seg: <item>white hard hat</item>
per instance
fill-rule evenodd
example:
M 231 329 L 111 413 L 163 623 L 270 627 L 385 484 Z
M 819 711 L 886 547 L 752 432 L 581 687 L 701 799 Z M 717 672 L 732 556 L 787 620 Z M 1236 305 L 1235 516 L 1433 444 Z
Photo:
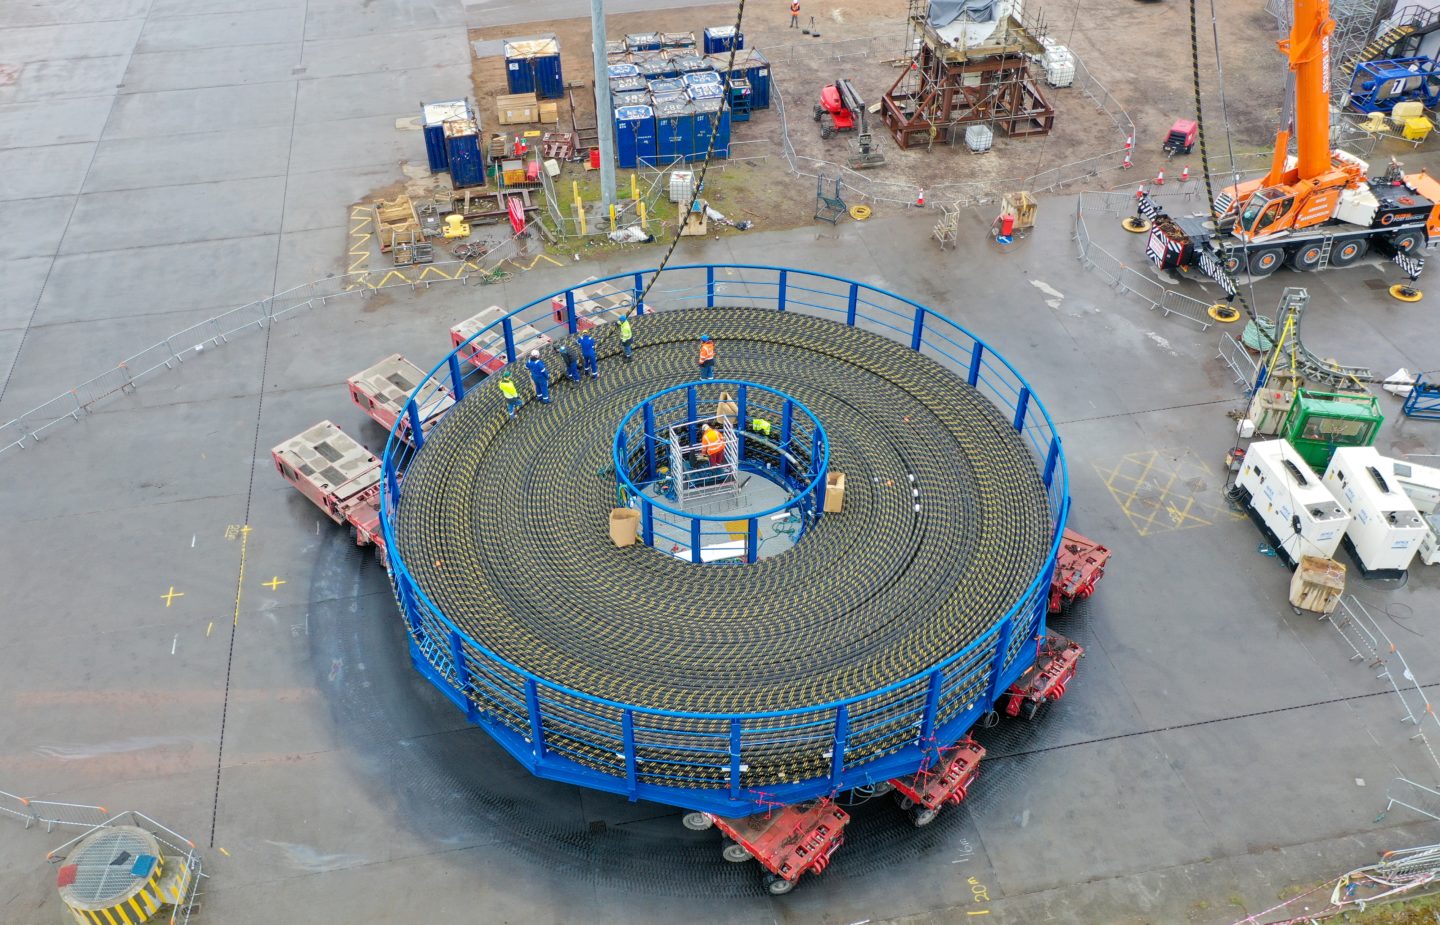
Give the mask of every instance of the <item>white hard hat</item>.
M 532 358 L 539 358 L 540 354 L 539 349 L 532 349 L 531 354 L 530 354 Z

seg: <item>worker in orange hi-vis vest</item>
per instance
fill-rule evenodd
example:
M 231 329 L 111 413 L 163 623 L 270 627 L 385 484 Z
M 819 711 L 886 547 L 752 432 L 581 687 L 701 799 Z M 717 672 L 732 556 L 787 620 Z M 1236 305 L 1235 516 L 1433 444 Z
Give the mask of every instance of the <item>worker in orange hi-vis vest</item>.
M 792 0 L 790 7 L 790 28 L 799 28 L 800 0 Z
M 702 444 L 704 451 L 712 466 L 723 466 L 725 449 L 723 438 L 713 426 L 706 424 L 702 436 Z
M 713 340 L 707 335 L 702 335 L 700 347 L 698 364 L 700 368 L 701 378 L 706 380 L 715 378 L 715 371 L 716 349 Z

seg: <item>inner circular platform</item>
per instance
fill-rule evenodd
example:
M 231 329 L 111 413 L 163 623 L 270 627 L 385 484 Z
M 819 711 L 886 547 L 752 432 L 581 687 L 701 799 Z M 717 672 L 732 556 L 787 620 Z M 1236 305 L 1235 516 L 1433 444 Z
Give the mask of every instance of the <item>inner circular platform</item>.
M 599 330 L 600 378 L 570 384 L 551 349 L 541 353 L 552 368 L 552 404 L 529 403 L 510 421 L 497 388 L 479 383 L 434 429 L 407 469 L 394 522 L 396 549 L 420 590 L 445 616 L 493 653 L 556 686 L 635 707 L 716 714 L 793 710 L 869 693 L 933 667 L 993 627 L 1020 600 L 1045 562 L 1055 526 L 1040 472 L 1014 426 L 986 399 L 941 365 L 885 337 L 823 319 L 763 309 L 716 308 L 657 313 L 634 318 L 635 361 L 624 364 L 612 325 Z M 759 382 L 794 396 L 826 423 L 833 470 L 848 476 L 844 512 L 822 518 L 800 544 L 779 555 L 735 567 L 697 567 L 641 545 L 617 549 L 609 539 L 606 517 L 617 501 L 610 453 L 616 425 L 645 395 L 697 379 L 696 350 L 702 332 L 718 341 L 718 376 Z

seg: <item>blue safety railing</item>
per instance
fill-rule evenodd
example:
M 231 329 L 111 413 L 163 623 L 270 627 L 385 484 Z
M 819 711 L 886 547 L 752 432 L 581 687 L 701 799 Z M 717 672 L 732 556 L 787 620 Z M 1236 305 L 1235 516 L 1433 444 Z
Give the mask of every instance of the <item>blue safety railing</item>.
M 777 389 L 741 380 L 714 379 L 670 387 L 647 397 L 620 421 L 611 452 L 617 480 L 639 515 L 638 534 L 643 544 L 686 558 L 693 563 L 757 562 L 767 521 L 788 513 L 795 523 L 794 542 L 818 520 L 824 509 L 830 447 L 823 424 L 806 406 Z M 669 434 L 672 428 L 685 428 L 684 445 L 698 446 L 700 421 L 729 417 L 735 423 L 733 453 L 739 471 L 752 473 L 780 485 L 789 494 L 785 501 L 754 513 L 699 513 L 680 506 L 675 489 L 676 480 L 693 476 L 669 471 Z M 735 539 L 733 525 L 739 521 L 745 524 L 744 540 Z M 764 421 L 770 433 L 751 432 L 756 421 Z M 708 474 L 703 470 L 692 477 L 704 479 Z
M 739 816 L 912 773 L 938 748 L 959 740 L 1035 660 L 1037 639 L 1044 635 L 1050 584 L 1069 508 L 1068 476 L 1059 434 L 1027 382 L 1011 364 L 959 324 L 910 299 L 857 281 L 807 270 L 752 265 L 696 265 L 626 273 L 561 291 L 513 309 L 461 343 L 416 388 L 404 410 L 413 444 L 392 433 L 383 455 L 381 517 L 390 578 L 408 629 L 412 661 L 426 678 L 536 776 L 696 810 Z M 761 713 L 719 714 L 656 709 L 601 698 L 555 683 L 495 654 L 441 613 L 410 574 L 394 535 L 396 510 L 403 501 L 403 471 L 426 441 L 422 420 L 446 392 L 458 403 L 481 384 L 487 374 L 472 342 L 491 344 L 507 360 L 517 359 L 516 329 L 557 339 L 591 327 L 604 338 L 612 335 L 597 326 L 615 313 L 582 294 L 602 285 L 632 292 L 635 315 L 697 306 L 760 307 L 827 318 L 896 339 L 962 377 L 1000 410 L 1028 446 L 1046 490 L 1054 529 L 1047 558 L 1012 607 L 986 633 L 927 671 L 846 700 Z M 825 756 L 830 772 L 803 780 L 753 780 L 749 760 L 781 749 Z M 498 389 L 487 396 L 504 413 Z M 645 304 L 638 298 L 653 279 Z

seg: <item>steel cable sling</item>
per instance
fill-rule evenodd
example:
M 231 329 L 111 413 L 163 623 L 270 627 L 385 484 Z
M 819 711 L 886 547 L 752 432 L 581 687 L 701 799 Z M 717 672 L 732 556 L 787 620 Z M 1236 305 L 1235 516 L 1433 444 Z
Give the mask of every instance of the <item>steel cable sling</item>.
M 498 388 L 481 383 L 435 429 L 405 475 L 396 531 L 398 549 L 419 586 L 446 617 L 497 654 L 551 682 L 638 707 L 725 714 L 801 709 L 801 717 L 746 723 L 746 787 L 828 774 L 822 751 L 780 728 L 829 721 L 832 711 L 804 714 L 803 708 L 870 692 L 930 668 L 987 631 L 1014 605 L 1046 559 L 1053 523 L 1036 465 L 1006 416 L 952 373 L 895 341 L 832 322 L 760 308 L 666 312 L 634 319 L 636 362 L 623 365 L 613 325 L 596 331 L 602 378 L 572 385 L 550 350 L 553 405 L 527 404 L 516 421 L 507 420 Z M 846 510 L 821 519 L 792 550 L 745 566 L 696 566 L 640 545 L 619 550 L 609 542 L 605 514 L 615 501 L 614 479 L 595 475 L 608 467 L 614 430 L 623 415 L 652 392 L 696 379 L 696 344 L 702 331 L 718 340 L 720 375 L 776 387 L 809 406 L 829 431 L 833 470 L 847 472 Z M 550 692 L 544 702 L 546 741 L 575 760 L 622 777 L 617 709 Z M 642 778 L 674 785 L 725 786 L 723 769 L 695 768 L 697 736 L 725 736 L 726 720 L 641 719 Z M 922 679 L 867 707 L 864 755 L 849 755 L 846 763 L 883 755 L 913 740 Z M 525 710 L 512 701 L 524 680 L 492 664 L 472 684 L 478 705 L 521 734 L 529 735 Z M 945 700 L 951 714 L 984 693 L 972 685 Z

